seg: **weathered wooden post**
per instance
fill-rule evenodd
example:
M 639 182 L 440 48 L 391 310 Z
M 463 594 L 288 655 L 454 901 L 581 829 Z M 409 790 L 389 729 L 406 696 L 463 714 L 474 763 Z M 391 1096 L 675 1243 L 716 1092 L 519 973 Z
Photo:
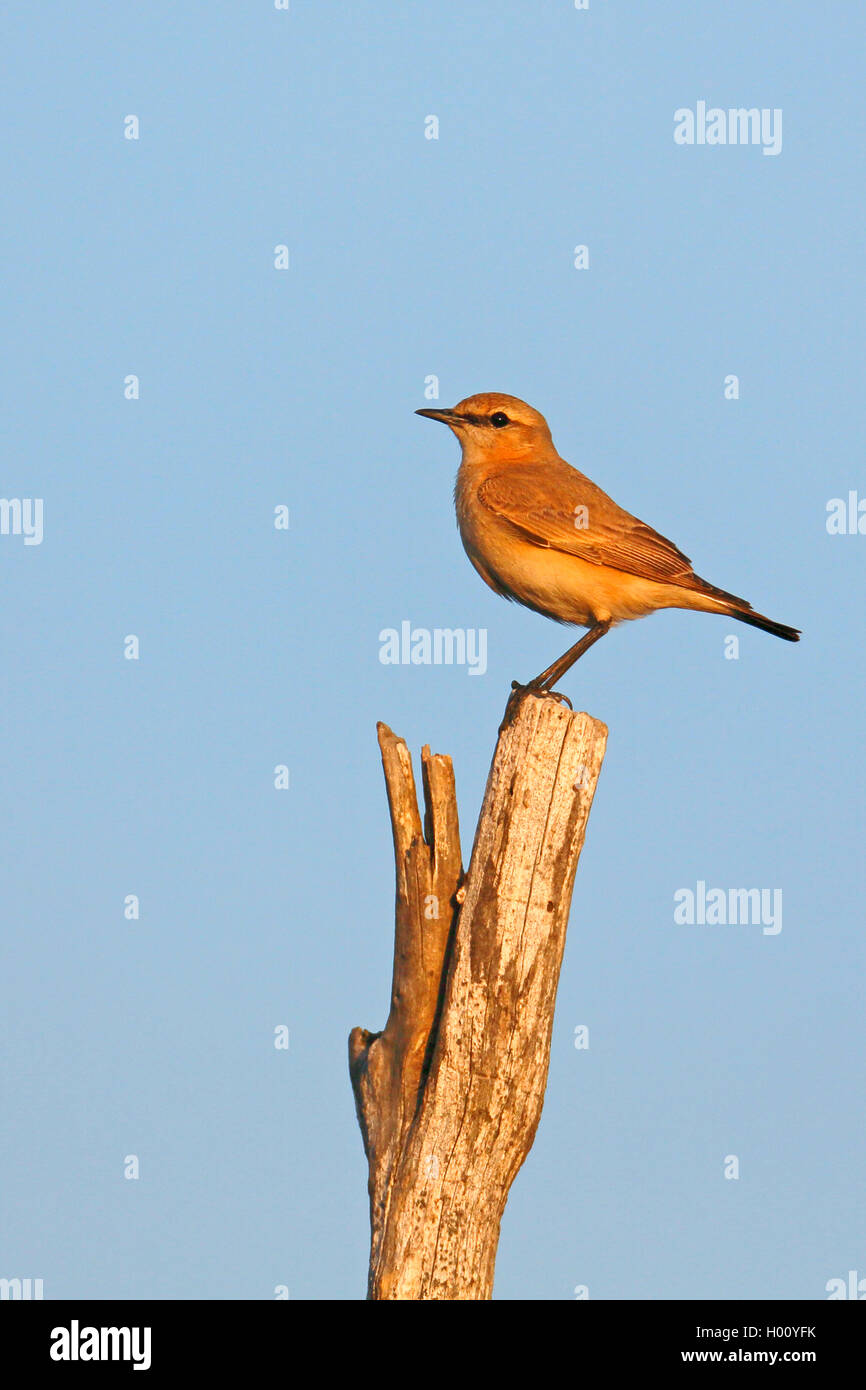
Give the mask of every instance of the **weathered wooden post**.
M 394 840 L 397 892 L 391 1012 L 382 1034 L 355 1028 L 349 1038 L 350 1071 L 369 1169 L 371 1240 L 368 1298 L 379 1300 L 483 1300 L 491 1297 L 501 1217 L 512 1182 L 531 1148 L 543 1106 L 556 994 L 576 868 L 605 749 L 605 725 L 552 699 L 526 695 L 499 732 L 468 871 L 463 877 L 453 772 L 449 757 L 422 752 L 425 822 L 422 830 L 409 751 L 403 741 L 380 723 L 379 734 Z

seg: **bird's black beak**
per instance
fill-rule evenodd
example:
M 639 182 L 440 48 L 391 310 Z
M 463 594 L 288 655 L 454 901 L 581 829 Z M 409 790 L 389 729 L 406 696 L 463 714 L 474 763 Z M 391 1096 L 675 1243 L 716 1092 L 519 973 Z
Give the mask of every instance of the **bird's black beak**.
M 416 410 L 415 414 L 428 418 L 442 422 L 453 427 L 464 423 L 462 418 L 457 412 L 452 409 L 429 409 L 425 408 Z

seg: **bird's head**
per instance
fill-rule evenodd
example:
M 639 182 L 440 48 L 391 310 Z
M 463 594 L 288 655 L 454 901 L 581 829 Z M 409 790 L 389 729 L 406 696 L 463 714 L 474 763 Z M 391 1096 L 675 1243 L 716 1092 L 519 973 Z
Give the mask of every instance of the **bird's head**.
M 461 443 L 464 457 L 485 458 L 520 458 L 545 452 L 553 447 L 549 428 L 543 415 L 519 398 L 499 393 L 481 393 L 466 398 L 450 409 L 419 409 L 416 414 L 443 422 L 451 428 Z

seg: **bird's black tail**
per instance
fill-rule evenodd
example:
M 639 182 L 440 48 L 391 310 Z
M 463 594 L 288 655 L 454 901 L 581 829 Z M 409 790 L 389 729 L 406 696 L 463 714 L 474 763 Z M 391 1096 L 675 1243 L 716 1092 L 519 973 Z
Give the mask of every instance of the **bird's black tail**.
M 745 623 L 755 626 L 787 641 L 796 642 L 800 640 L 800 631 L 770 619 L 750 609 L 743 609 L 733 606 L 730 610 L 730 615 Z

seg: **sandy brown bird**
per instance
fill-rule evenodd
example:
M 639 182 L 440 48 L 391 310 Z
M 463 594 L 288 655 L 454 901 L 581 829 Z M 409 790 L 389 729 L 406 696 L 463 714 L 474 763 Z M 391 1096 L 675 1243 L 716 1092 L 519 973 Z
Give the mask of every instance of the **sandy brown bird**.
M 680 608 L 727 615 L 790 641 L 799 641 L 799 632 L 755 612 L 746 601 L 710 584 L 695 574 L 688 559 L 674 544 L 619 506 L 587 477 L 558 456 L 545 417 L 522 400 L 497 392 L 470 396 L 451 409 L 421 409 L 415 413 L 447 424 L 458 438 L 463 452 L 455 489 L 458 526 L 468 558 L 486 583 L 497 593 L 560 622 L 589 628 L 587 634 L 524 689 L 549 691 L 589 647 L 617 623 L 641 617 L 663 608 Z

